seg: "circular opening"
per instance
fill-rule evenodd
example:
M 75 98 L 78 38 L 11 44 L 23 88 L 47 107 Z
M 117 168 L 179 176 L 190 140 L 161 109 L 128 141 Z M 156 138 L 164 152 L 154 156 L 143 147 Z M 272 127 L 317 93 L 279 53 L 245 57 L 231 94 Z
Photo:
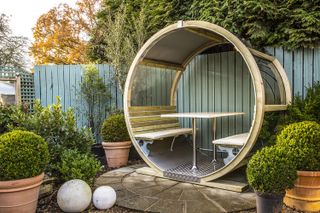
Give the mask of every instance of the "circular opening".
M 206 22 L 189 21 L 164 28 L 147 41 L 137 55 L 131 66 L 126 83 L 124 109 L 129 132 L 134 145 L 146 163 L 165 176 L 179 178 L 183 180 L 200 182 L 215 179 L 237 168 L 249 153 L 253 146 L 262 124 L 263 116 L 263 109 L 265 101 L 263 83 L 260 71 L 256 62 L 249 50 L 242 42 L 229 32 L 222 28 Z M 194 150 L 193 133 L 196 132 L 196 154 Z M 197 170 L 191 170 L 196 161 Z

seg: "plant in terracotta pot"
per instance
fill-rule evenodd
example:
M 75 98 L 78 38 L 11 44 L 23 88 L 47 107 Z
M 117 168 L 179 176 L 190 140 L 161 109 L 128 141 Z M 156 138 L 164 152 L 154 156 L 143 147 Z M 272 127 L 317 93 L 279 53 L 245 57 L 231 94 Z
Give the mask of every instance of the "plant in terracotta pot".
M 295 187 L 291 190 L 287 190 L 284 200 L 285 204 L 291 207 L 304 211 L 320 211 L 320 139 L 320 124 L 312 121 L 305 121 L 303 122 L 293 123 L 284 128 L 277 137 L 276 146 L 281 147 L 285 150 L 289 162 L 296 167 L 298 178 L 295 183 Z
M 282 212 L 282 207 L 284 194 L 286 189 L 293 187 L 293 184 L 296 178 L 296 171 L 294 165 L 288 164 L 286 156 L 284 150 L 278 147 L 273 146 L 271 147 L 266 147 L 254 154 L 250 160 L 247 167 L 246 174 L 247 172 L 248 183 L 252 186 L 255 191 L 256 195 L 257 208 L 257 212 L 262 213 L 275 213 Z
M 102 126 L 101 133 L 104 142 L 102 142 L 103 148 L 104 148 L 108 166 L 114 168 L 126 165 L 128 161 L 128 158 L 131 145 L 131 141 L 128 132 L 125 121 L 125 118 L 123 114 L 113 114 L 108 117 L 104 122 Z
M 35 212 L 36 210 L 40 186 L 43 180 L 44 174 L 43 172 L 48 162 L 49 158 L 48 146 L 43 138 L 31 132 L 18 130 L 9 132 L 0 136 L 0 213 L 27 212 Z

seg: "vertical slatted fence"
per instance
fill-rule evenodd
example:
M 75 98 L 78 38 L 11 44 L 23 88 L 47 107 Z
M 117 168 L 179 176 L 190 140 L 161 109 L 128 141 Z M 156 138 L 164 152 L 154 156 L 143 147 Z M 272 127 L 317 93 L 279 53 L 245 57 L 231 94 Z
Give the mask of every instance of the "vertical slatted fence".
M 199 55 L 190 63 L 179 84 L 177 100 L 178 100 L 178 111 L 184 112 L 195 111 L 243 111 L 247 115 L 218 119 L 217 132 L 219 137 L 230 135 L 246 131 L 249 129 L 253 111 L 254 100 L 252 83 L 246 66 L 240 55 L 234 52 L 225 52 L 205 55 Z M 37 98 L 41 100 L 42 105 L 47 105 L 55 103 L 55 97 L 60 96 L 62 100 L 62 104 L 64 109 L 71 107 L 75 108 L 78 113 L 77 119 L 79 126 L 87 125 L 84 114 L 83 102 L 80 95 L 80 87 L 83 71 L 82 65 L 49 65 L 47 66 L 36 66 L 34 74 L 35 93 Z M 276 57 L 284 67 L 290 81 L 293 93 L 305 96 L 306 92 L 306 87 L 316 81 L 320 81 L 320 48 L 310 49 L 300 49 L 293 51 L 289 51 L 282 48 L 266 48 L 267 53 Z M 144 71 L 140 72 L 142 81 L 136 82 L 136 87 L 141 87 L 140 93 L 135 93 L 137 96 L 133 105 L 150 105 L 169 104 L 169 94 L 171 82 L 172 82 L 175 74 L 168 69 L 163 72 L 159 72 L 158 68 L 145 69 L 145 67 L 141 67 Z M 101 116 L 106 116 L 106 112 L 105 107 L 111 107 L 122 108 L 122 95 L 116 84 L 110 84 L 110 90 L 112 94 L 112 98 L 101 111 Z M 201 133 L 199 136 L 202 142 L 201 146 L 205 148 L 210 148 L 211 128 L 212 126 L 211 121 L 204 119 L 199 126 Z M 108 65 L 100 63 L 97 67 L 106 84 L 112 79 L 113 73 L 112 68 Z M 191 126 L 190 119 L 181 119 L 182 126 Z
M 36 98 L 41 100 L 41 105 L 46 106 L 56 102 L 56 97 L 61 96 L 61 103 L 64 111 L 65 110 L 72 107 L 76 113 L 76 115 L 78 126 L 83 126 L 87 125 L 87 119 L 86 121 L 84 102 L 81 96 L 80 87 L 84 70 L 83 66 L 79 65 L 43 65 L 39 66 L 35 66 L 34 71 L 35 92 Z M 109 102 L 101 105 L 100 108 L 102 117 L 106 117 L 107 109 L 114 108 L 122 108 L 123 103 L 122 100 L 122 94 L 113 80 L 113 72 L 110 66 L 106 64 L 99 64 L 96 65 L 103 80 L 109 87 L 112 97 Z

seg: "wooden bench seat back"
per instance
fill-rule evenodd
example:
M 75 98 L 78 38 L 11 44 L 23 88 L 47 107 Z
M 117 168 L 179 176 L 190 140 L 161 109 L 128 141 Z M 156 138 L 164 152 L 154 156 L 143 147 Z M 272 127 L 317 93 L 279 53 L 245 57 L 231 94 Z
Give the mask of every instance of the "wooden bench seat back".
M 173 129 L 180 128 L 179 120 L 176 118 L 163 118 L 159 116 L 162 114 L 176 113 L 176 107 L 174 106 L 131 106 L 133 107 L 129 107 L 129 117 L 134 135 L 147 133 L 160 131 L 168 129 Z

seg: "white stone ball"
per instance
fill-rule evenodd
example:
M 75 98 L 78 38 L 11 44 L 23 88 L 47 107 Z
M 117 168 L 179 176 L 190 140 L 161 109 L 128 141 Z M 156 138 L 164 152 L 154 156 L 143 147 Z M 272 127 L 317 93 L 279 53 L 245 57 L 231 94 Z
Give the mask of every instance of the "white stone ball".
M 90 187 L 87 183 L 83 181 L 78 179 L 74 179 L 66 182 L 61 186 L 57 194 L 57 202 L 62 211 L 71 213 L 74 212 L 81 212 L 85 210 L 89 205 L 91 201 L 92 196 L 92 192 Z
M 112 187 L 108 186 L 100 186 L 94 191 L 93 196 L 93 203 L 96 208 L 100 210 L 103 210 L 111 208 L 115 203 L 116 201 L 116 193 L 114 189 Z

